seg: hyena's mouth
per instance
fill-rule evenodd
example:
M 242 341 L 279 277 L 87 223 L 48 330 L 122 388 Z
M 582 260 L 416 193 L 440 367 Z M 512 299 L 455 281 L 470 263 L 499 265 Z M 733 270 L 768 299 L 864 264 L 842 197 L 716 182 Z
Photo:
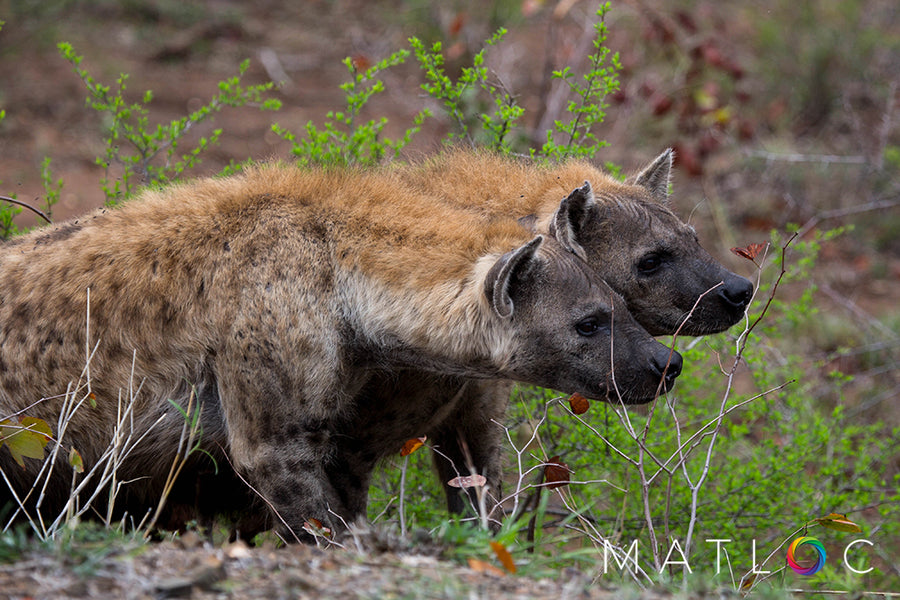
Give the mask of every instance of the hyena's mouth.
M 659 396 L 664 394 L 666 390 L 660 390 L 660 394 L 655 394 L 644 396 L 638 396 L 630 394 L 622 395 L 621 400 L 615 396 L 610 397 L 607 401 L 615 404 L 634 405 L 640 405 L 649 403 L 655 400 Z
M 606 392 L 602 400 L 614 404 L 636 405 L 650 403 L 660 396 L 665 394 L 674 388 L 676 381 L 682 370 L 683 360 L 680 354 L 666 348 L 663 352 L 655 357 L 651 373 L 644 373 L 650 379 L 638 378 L 617 381 L 616 385 L 612 385 L 612 380 L 607 382 Z
M 659 395 L 655 390 L 644 393 L 636 393 L 633 389 L 626 386 L 621 386 L 619 391 L 612 387 L 608 388 L 606 394 L 600 397 L 600 400 L 613 405 L 637 405 L 650 403 L 660 395 L 664 394 L 667 390 L 663 388 L 659 388 Z

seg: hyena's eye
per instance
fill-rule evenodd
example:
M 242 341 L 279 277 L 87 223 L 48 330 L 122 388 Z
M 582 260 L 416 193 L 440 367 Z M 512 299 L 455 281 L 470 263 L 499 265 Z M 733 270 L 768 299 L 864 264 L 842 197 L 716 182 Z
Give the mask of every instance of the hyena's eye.
M 589 337 L 594 335 L 603 329 L 603 324 L 597 317 L 590 317 L 578 322 L 575 326 L 577 333 L 582 336 Z
M 662 264 L 662 257 L 657 253 L 651 253 L 641 258 L 637 265 L 639 272 L 646 275 L 651 274 L 659 269 Z

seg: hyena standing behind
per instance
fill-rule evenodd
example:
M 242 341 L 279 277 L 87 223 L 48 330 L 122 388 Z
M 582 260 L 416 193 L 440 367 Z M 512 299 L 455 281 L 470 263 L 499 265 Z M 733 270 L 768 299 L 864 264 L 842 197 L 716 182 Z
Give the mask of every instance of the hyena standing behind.
M 725 269 L 701 247 L 694 229 L 681 221 L 668 207 L 672 152 L 667 149 L 627 184 L 616 180 L 583 160 L 544 166 L 483 152 L 453 151 L 420 164 L 398 169 L 399 177 L 424 194 L 437 196 L 450 205 L 479 215 L 486 221 L 514 217 L 529 231 L 558 237 L 621 295 L 635 319 L 652 334 L 699 335 L 720 332 L 735 324 L 743 315 L 754 291 L 749 281 Z M 499 448 L 503 434 L 496 422 L 501 421 L 512 386 L 508 381 L 479 381 L 409 372 L 401 376 L 377 377 L 369 382 L 364 392 L 383 401 L 368 404 L 377 414 L 367 414 L 364 423 L 396 422 L 401 413 L 387 400 L 396 397 L 418 406 L 430 402 L 444 406 L 447 412 L 427 430 L 406 433 L 418 436 L 427 434 L 441 452 L 434 457 L 440 479 L 444 481 L 450 512 L 462 512 L 465 498 L 445 482 L 471 469 L 486 476 L 493 494 L 497 492 L 501 477 Z M 378 441 L 379 426 L 356 428 L 345 447 L 372 448 Z M 357 481 L 363 481 L 357 495 L 364 505 L 366 477 L 345 467 L 332 474 L 348 489 Z M 613 393 L 611 401 L 633 402 L 626 386 L 619 386 L 620 397 Z M 349 464 L 366 464 L 358 455 Z M 400 430 L 404 425 L 400 423 L 387 429 Z
M 343 448 L 345 438 L 378 399 L 365 393 L 375 373 L 390 380 L 405 368 L 442 377 L 512 379 L 601 399 L 610 394 L 610 373 L 639 402 L 672 385 L 682 358 L 654 340 L 633 320 L 621 298 L 578 258 L 568 236 L 535 236 L 511 219 L 486 220 L 404 188 L 397 179 L 378 173 L 263 167 L 226 179 L 211 179 L 146 193 L 126 204 L 20 237 L 0 247 L 0 412 L 3 417 L 21 412 L 56 423 L 62 394 L 85 366 L 85 347 L 98 343 L 89 365 L 97 407 L 84 406 L 68 423 L 67 441 L 80 451 L 88 471 L 112 436 L 120 390 L 138 386 L 134 424 L 136 435 L 157 424 L 119 467 L 123 505 L 135 512 L 158 499 L 182 430 L 183 418 L 168 402 L 184 407 L 193 393 L 202 406 L 202 448 L 239 471 L 269 503 L 286 529 L 298 534 L 309 519 L 339 527 L 332 514 L 356 516 L 335 469 L 380 449 Z M 25 470 L 15 466 L 8 452 L 0 450 L 0 465 L 21 496 L 31 485 L 41 462 L 27 459 Z M 60 463 L 44 509 L 61 508 L 68 495 L 70 470 Z M 409 403 L 399 408 L 427 429 L 433 411 Z M 189 487 L 195 463 L 181 477 Z M 90 308 L 90 340 L 86 339 L 85 317 Z
M 673 154 L 667 149 L 628 182 L 620 182 L 584 160 L 542 165 L 485 152 L 453 151 L 419 164 L 400 169 L 400 176 L 415 189 L 442 199 L 450 205 L 480 214 L 487 220 L 511 216 L 535 233 L 565 235 L 578 252 L 626 301 L 633 316 L 653 335 L 699 335 L 723 331 L 741 319 L 754 290 L 748 280 L 727 270 L 701 247 L 694 229 L 680 220 L 669 208 L 669 186 Z M 694 311 L 694 304 L 707 292 Z M 562 207 L 559 200 L 568 195 Z

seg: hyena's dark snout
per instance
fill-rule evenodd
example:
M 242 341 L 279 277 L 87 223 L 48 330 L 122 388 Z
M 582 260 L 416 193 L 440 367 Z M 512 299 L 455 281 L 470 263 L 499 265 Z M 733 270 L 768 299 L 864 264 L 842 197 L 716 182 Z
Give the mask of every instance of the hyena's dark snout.
M 653 355 L 651 361 L 651 367 L 658 379 L 662 379 L 664 386 L 662 391 L 668 391 L 673 387 L 678 376 L 681 374 L 683 366 L 683 357 L 677 352 L 661 344 Z
M 727 280 L 718 290 L 718 295 L 729 308 L 736 312 L 738 311 L 743 312 L 751 300 L 753 293 L 753 287 L 751 282 L 745 278 L 739 276 L 735 276 Z

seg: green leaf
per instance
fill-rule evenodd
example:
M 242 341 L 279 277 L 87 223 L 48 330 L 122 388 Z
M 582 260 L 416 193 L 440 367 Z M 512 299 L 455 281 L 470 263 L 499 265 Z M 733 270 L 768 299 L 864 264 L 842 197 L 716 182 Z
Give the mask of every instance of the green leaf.
M 41 419 L 33 417 L 24 417 L 20 419 L 6 419 L 0 423 L 0 445 L 5 444 L 16 462 L 24 468 L 24 457 L 43 460 L 45 447 L 52 437 L 52 431 L 49 425 Z
M 70 451 L 68 458 L 68 462 L 73 468 L 76 473 L 84 473 L 84 466 L 83 459 L 79 452 L 73 447 Z
M 861 527 L 855 523 L 847 519 L 846 515 L 837 513 L 831 513 L 826 516 L 814 519 L 815 522 L 827 528 L 843 532 L 851 532 L 858 533 L 862 532 Z

